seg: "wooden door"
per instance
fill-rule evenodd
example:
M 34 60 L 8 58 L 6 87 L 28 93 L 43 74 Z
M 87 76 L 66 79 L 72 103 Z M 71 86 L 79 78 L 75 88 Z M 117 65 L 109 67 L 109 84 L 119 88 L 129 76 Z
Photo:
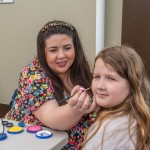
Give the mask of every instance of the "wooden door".
M 147 71 L 150 78 L 150 0 L 123 0 L 123 7 L 122 26 L 122 44 L 126 44 L 131 46 L 137 50 L 138 54 L 142 57 Z

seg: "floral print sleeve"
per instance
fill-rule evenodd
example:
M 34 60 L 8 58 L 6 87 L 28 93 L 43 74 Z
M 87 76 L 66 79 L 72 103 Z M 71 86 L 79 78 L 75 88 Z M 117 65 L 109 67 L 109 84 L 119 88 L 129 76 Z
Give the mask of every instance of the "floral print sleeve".
M 32 111 L 36 110 L 37 108 L 38 107 L 42 105 L 45 101 L 49 100 L 54 99 L 53 92 L 53 88 L 50 80 L 46 75 L 40 66 L 38 59 L 34 58 L 30 64 L 23 69 L 20 75 L 20 79 L 19 82 L 17 95 L 15 99 L 15 104 L 13 108 L 6 114 L 6 118 L 13 120 L 19 121 L 23 121 L 30 124 L 35 124 L 42 125 L 38 120 L 32 113 Z

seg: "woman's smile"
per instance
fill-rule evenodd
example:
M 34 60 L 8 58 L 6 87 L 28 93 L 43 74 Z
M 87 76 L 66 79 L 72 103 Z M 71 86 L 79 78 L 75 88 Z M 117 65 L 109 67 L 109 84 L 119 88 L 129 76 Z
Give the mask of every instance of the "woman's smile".
M 63 61 L 61 62 L 57 62 L 58 67 L 65 67 L 67 63 L 67 61 Z

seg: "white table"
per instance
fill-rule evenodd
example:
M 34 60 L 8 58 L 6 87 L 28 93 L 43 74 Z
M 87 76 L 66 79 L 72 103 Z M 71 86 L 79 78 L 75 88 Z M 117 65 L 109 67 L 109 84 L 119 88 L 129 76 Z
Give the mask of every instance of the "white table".
M 16 134 L 11 134 L 7 132 L 8 127 L 5 127 L 5 132 L 7 135 L 8 136 L 6 140 L 0 141 L 0 150 L 58 150 L 62 148 L 62 147 L 68 143 L 68 134 L 66 132 L 53 130 L 48 128 L 42 127 L 43 129 L 51 132 L 53 136 L 47 139 L 40 139 L 35 136 L 35 133 L 30 133 L 26 131 L 27 127 L 32 125 L 26 124 L 24 128 L 23 126 L 24 131 L 22 133 Z M 8 121 L 13 123 L 14 125 L 18 125 L 18 122 L 9 120 Z M 2 128 L 1 121 L 0 122 L 0 132 L 2 132 Z M 2 119 L 5 120 L 7 119 Z

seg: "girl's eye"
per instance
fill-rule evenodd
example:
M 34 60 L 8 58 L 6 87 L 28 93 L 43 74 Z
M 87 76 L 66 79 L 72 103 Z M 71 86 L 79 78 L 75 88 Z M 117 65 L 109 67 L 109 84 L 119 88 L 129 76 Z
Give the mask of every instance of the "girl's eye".
M 109 80 L 116 80 L 114 78 L 110 77 L 106 78 Z
M 93 80 L 94 78 L 97 79 L 101 77 L 99 76 L 93 76 Z

